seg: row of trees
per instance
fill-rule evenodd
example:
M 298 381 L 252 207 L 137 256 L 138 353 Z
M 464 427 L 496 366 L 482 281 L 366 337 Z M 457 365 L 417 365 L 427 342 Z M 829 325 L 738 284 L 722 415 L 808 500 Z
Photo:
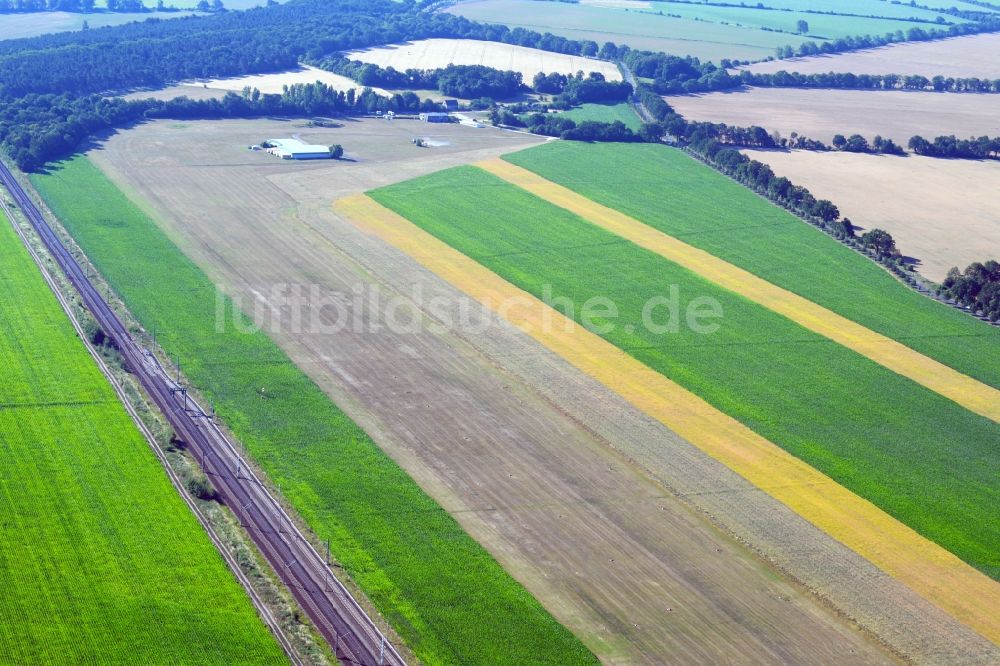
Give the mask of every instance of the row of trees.
M 912 284 L 914 280 L 902 267 L 900 256 L 892 236 L 884 230 L 872 229 L 859 238 L 855 237 L 855 227 L 848 218 L 841 218 L 839 208 L 829 200 L 818 199 L 806 188 L 794 184 L 788 178 L 776 175 L 768 165 L 748 157 L 739 151 L 738 147 L 775 147 L 780 141 L 760 127 L 735 127 L 717 123 L 687 122 L 647 86 L 640 85 L 636 97 L 658 121 L 643 128 L 642 136 L 667 135 L 673 141 L 682 143 L 691 154 L 769 199 L 804 218 L 834 236 L 864 251 L 885 264 L 905 281 Z
M 732 77 L 739 79 L 739 84 L 761 87 L 793 87 L 877 90 L 900 90 L 953 92 L 1000 93 L 1000 79 L 990 79 L 974 77 L 947 77 L 939 75 L 931 78 L 920 75 L 909 75 L 887 74 L 883 75 L 840 73 L 820 73 L 812 74 L 790 73 L 784 70 L 771 74 L 756 74 L 745 70 Z
M 881 35 L 850 36 L 821 42 L 807 41 L 797 46 L 787 45 L 776 49 L 776 55 L 779 59 L 840 52 L 872 48 L 907 41 L 925 41 L 957 36 L 990 32 L 1000 29 L 1000 17 L 991 12 L 967 12 L 964 17 L 970 19 L 968 22 L 956 23 L 939 28 L 912 27 L 905 31 L 899 30 Z
M 1000 263 L 992 260 L 984 263 L 977 262 L 969 265 L 963 273 L 957 267 L 951 269 L 939 289 L 939 294 L 962 305 L 994 322 L 1000 321 Z
M 938 136 L 931 142 L 918 135 L 912 137 L 908 144 L 909 149 L 919 155 L 944 158 L 986 159 L 1000 159 L 1000 137 L 992 138 L 986 136 L 974 137 L 967 139 L 957 139 L 954 135 Z
M 634 132 L 620 121 L 609 122 L 585 121 L 578 123 L 560 114 L 538 113 L 523 115 L 505 108 L 495 107 L 490 111 L 490 121 L 495 125 L 524 128 L 535 134 L 557 137 L 567 140 L 609 142 L 659 141 L 660 136 L 642 132 L 638 133 Z
M 585 103 L 615 103 L 625 101 L 632 95 L 633 91 L 632 85 L 624 81 L 608 82 L 599 72 L 592 72 L 584 78 L 582 71 L 573 76 L 566 77 L 566 81 L 553 100 L 553 107 L 558 108 L 568 108 Z
M 665 54 L 630 50 L 623 61 L 639 76 L 652 79 L 652 87 L 658 94 L 685 94 L 730 89 L 741 86 L 856 89 L 863 90 L 902 90 L 952 92 L 1000 93 L 1000 80 L 975 77 L 957 77 L 887 74 L 882 75 L 843 73 L 821 73 L 811 74 L 791 73 L 783 70 L 775 73 L 755 73 L 745 70 L 730 74 L 726 69 L 690 57 L 682 58 Z

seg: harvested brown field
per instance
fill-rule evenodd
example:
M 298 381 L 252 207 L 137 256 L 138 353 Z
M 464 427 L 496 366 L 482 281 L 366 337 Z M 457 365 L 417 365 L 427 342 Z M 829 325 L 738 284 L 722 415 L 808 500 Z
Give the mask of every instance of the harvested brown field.
M 239 77 L 215 79 L 202 79 L 183 82 L 176 85 L 156 90 L 146 91 L 140 90 L 124 95 L 128 99 L 172 99 L 176 97 L 185 96 L 194 99 L 220 98 L 230 91 L 239 93 L 246 87 L 256 88 L 265 94 L 280 94 L 285 86 L 314 83 L 320 81 L 337 90 L 346 91 L 352 89 L 359 91 L 364 88 L 350 78 L 310 66 L 303 66 L 297 69 L 283 72 L 250 75 Z M 391 95 L 381 88 L 373 88 L 378 94 Z
M 756 73 L 774 73 L 782 70 L 809 74 L 830 72 L 864 74 L 880 74 L 923 75 L 929 78 L 938 75 L 949 77 L 975 77 L 992 79 L 1000 78 L 1000 33 L 986 33 L 933 41 L 904 43 L 840 54 L 824 55 L 756 63 L 744 68 Z
M 1000 134 L 1000 95 L 985 94 L 783 88 L 743 88 L 735 91 L 665 97 L 666 101 L 689 120 L 720 122 L 737 125 L 758 125 L 787 137 L 792 132 L 829 143 L 835 134 L 861 134 L 870 140 L 877 134 L 890 138 L 905 147 L 911 137 L 918 134 L 930 139 L 936 136 L 953 134 L 961 138 L 984 135 L 993 136 Z
M 1000 178 L 1000 163 L 994 161 L 946 160 L 915 156 L 900 157 L 845 153 L 819 153 L 808 151 L 745 151 L 748 155 L 771 166 L 778 175 L 783 175 L 811 190 L 816 197 L 830 199 L 858 226 L 869 229 L 878 227 L 891 232 L 903 254 L 919 259 L 918 270 L 932 280 L 941 281 L 952 266 L 964 268 L 971 262 L 1000 258 L 1000 211 L 993 201 Z
M 581 70 L 585 72 L 598 71 L 608 80 L 621 80 L 621 74 L 616 65 L 610 62 L 578 56 L 557 53 L 497 42 L 463 39 L 428 39 L 418 41 L 347 52 L 343 54 L 348 58 L 404 71 L 411 68 L 422 69 L 432 69 L 445 67 L 450 64 L 461 65 L 482 65 L 499 69 L 521 72 L 524 82 L 529 83 L 538 72 L 572 74 Z
M 151 122 L 115 136 L 91 156 L 132 196 L 143 202 L 166 232 L 228 293 L 247 304 L 264 302 L 275 284 L 318 284 L 347 298 L 359 288 L 379 296 L 377 309 L 360 311 L 363 327 L 348 326 L 334 335 L 277 327 L 271 335 L 308 374 L 561 621 L 607 663 L 719 662 L 886 663 L 895 659 L 827 605 L 835 606 L 901 652 L 928 661 L 953 661 L 994 655 L 982 640 L 872 565 L 510 325 L 497 325 L 439 330 L 440 310 L 420 306 L 437 297 L 451 319 L 457 321 L 464 302 L 459 292 L 409 258 L 335 214 L 329 204 L 342 196 L 457 164 L 473 162 L 537 142 L 539 138 L 495 130 L 370 119 L 319 131 L 294 122 L 250 121 Z M 344 144 L 349 162 L 288 163 L 244 149 L 260 137 L 295 134 L 310 142 Z M 392 297 L 402 298 L 403 316 L 419 324 L 407 333 L 366 326 L 387 320 Z M 424 135 L 441 147 L 421 149 L 410 145 L 410 138 Z M 767 562 L 792 573 L 804 586 L 791 582 Z M 764 561 L 730 534 L 767 556 Z

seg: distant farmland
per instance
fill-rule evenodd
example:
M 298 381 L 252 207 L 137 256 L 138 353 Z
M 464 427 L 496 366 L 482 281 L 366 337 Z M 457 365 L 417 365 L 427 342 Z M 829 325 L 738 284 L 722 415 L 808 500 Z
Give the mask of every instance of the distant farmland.
M 5 294 L 0 303 L 0 379 L 5 387 L 0 412 L 0 473 L 5 491 L 0 497 L 4 537 L 0 541 L 0 603 L 5 619 L 0 632 L 0 662 L 26 664 L 55 663 L 130 663 L 277 664 L 286 659 L 197 521 L 169 481 L 161 465 L 85 349 L 6 218 L 0 215 L 0 286 Z
M 700 277 L 629 243 L 615 243 L 616 237 L 477 169 L 457 168 L 372 192 L 374 198 L 539 299 L 548 284 L 553 296 L 581 303 L 596 295 L 609 296 L 617 305 L 619 317 L 604 337 L 640 361 L 682 385 L 769 439 L 996 578 L 1000 574 L 994 555 L 1000 542 L 999 521 L 986 507 L 1000 499 L 982 461 L 994 455 L 991 444 L 1000 436 L 1000 425 L 977 416 L 846 349 L 818 337 L 770 311 L 728 293 Z M 717 332 L 705 335 L 685 330 L 658 337 L 639 325 L 643 303 L 663 292 L 664 285 L 677 285 L 684 294 L 712 297 L 722 304 L 725 315 Z M 712 191 L 714 173 L 690 162 L 691 179 L 705 178 L 704 192 Z M 715 191 L 712 198 L 722 207 L 745 213 Z M 620 188 L 621 196 L 637 199 L 638 183 Z M 468 196 L 471 191 L 487 193 L 494 205 L 484 208 L 482 198 Z M 577 154 L 578 163 L 595 164 Z M 922 451 L 921 459 L 911 457 L 914 449 Z M 676 195 L 676 186 L 660 188 Z
M 878 48 L 832 55 L 817 56 L 757 63 L 748 67 L 750 71 L 761 73 L 784 71 L 807 73 L 848 72 L 856 74 L 880 74 L 923 75 L 929 78 L 938 75 L 949 77 L 975 77 L 993 79 L 1000 77 L 1000 33 L 986 33 L 933 41 L 896 44 Z
M 939 135 L 955 135 L 960 138 L 1000 135 L 1000 98 L 991 94 L 786 88 L 743 88 L 732 91 L 665 97 L 666 101 L 689 120 L 720 122 L 741 126 L 758 125 L 787 137 L 794 132 L 829 144 L 835 134 L 860 134 L 871 140 L 876 135 L 891 138 L 905 148 L 911 136 L 920 135 L 930 140 Z
M 574 74 L 578 71 L 598 71 L 608 80 L 621 80 L 621 74 L 616 65 L 610 62 L 496 42 L 462 39 L 429 39 L 420 41 L 347 52 L 345 56 L 352 59 L 398 70 L 443 68 L 450 64 L 461 65 L 482 65 L 504 70 L 520 72 L 525 83 L 529 84 L 538 72 Z
M 910 16 L 933 22 L 939 13 L 916 8 L 899 7 L 875 0 L 853 0 L 848 8 L 842 3 L 824 3 L 823 11 L 865 14 L 869 16 L 835 15 L 771 9 L 816 9 L 812 3 L 788 0 L 761 9 L 751 6 L 718 6 L 684 2 L 622 2 L 615 0 L 589 0 L 578 4 L 531 0 L 472 0 L 454 4 L 446 10 L 476 20 L 526 28 L 580 40 L 609 41 L 638 48 L 717 61 L 721 59 L 759 60 L 773 55 L 777 47 L 796 45 L 808 40 L 820 42 L 850 35 L 881 34 L 929 24 L 907 21 Z M 807 20 L 810 29 L 807 35 L 797 34 L 797 22 Z M 899 20 L 888 20 L 874 16 L 894 17 Z

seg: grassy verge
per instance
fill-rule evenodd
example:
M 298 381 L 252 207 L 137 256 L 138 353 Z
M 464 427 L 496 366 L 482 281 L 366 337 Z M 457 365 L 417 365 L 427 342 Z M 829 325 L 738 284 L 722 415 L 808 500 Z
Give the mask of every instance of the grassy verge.
M 780 316 L 480 170 L 465 166 L 374 191 L 373 198 L 531 294 L 542 299 L 568 298 L 576 307 L 572 315 L 580 322 L 582 305 L 597 296 L 611 299 L 619 315 L 597 320 L 612 326 L 600 333 L 610 342 L 701 397 L 988 574 L 1000 577 L 1000 490 L 996 483 L 1000 427 L 836 344 L 806 330 Z M 656 333 L 643 325 L 643 310 L 654 298 L 668 296 L 672 285 L 679 291 L 680 317 L 691 299 L 707 297 L 721 304 L 724 314 L 717 331 L 701 334 L 682 321 L 676 332 Z M 655 321 L 665 323 L 666 306 L 660 306 Z
M 187 506 L 175 491 L 162 467 L 80 340 L 6 218 L 0 215 L 0 349 L 0 380 L 4 387 L 0 414 L 0 663 L 132 663 L 271 664 L 285 662 L 284 655 Z
M 599 104 L 587 103 L 567 111 L 562 112 L 562 116 L 570 119 L 578 123 L 585 121 L 593 121 L 609 123 L 616 121 L 620 121 L 635 132 L 641 129 L 642 123 L 630 104 L 624 102 L 616 104 Z
M 582 144 L 575 142 L 553 142 L 537 148 L 508 155 L 505 159 L 706 251 L 906 345 L 961 372 L 996 387 L 1000 387 L 1000 330 L 978 321 L 954 309 L 920 295 L 893 278 L 876 264 L 736 183 L 674 149 L 658 145 Z
M 223 333 L 216 330 L 216 292 L 208 278 L 170 242 L 162 232 L 85 158 L 78 157 L 32 180 L 55 213 L 145 327 L 154 327 L 163 349 L 181 356 L 186 375 L 216 406 L 219 413 L 316 533 L 332 540 L 333 554 L 424 662 L 438 664 L 596 663 L 594 657 L 439 507 L 263 333 L 244 334 L 228 326 Z M 258 390 L 266 386 L 266 398 Z

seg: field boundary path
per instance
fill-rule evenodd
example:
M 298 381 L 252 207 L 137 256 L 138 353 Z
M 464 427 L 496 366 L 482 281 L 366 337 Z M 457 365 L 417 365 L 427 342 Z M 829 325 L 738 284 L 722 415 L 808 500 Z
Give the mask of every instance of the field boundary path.
M 703 277 L 728 290 L 765 307 L 812 331 L 862 355 L 884 367 L 921 385 L 984 417 L 1000 423 L 1000 391 L 849 319 L 698 248 L 687 244 L 619 211 L 604 206 L 521 167 L 498 158 L 479 162 L 474 165 L 522 189 Z
M 149 350 L 142 348 L 132 337 L 123 324 L 52 230 L 28 195 L 7 167 L 0 163 L 0 181 L 8 190 L 51 255 L 66 275 L 101 328 L 116 345 L 130 370 L 182 440 L 186 443 L 223 500 L 240 519 L 242 524 L 263 555 L 330 645 L 341 662 L 366 666 L 405 666 L 405 661 L 334 574 L 331 568 L 302 534 L 280 504 L 243 461 L 243 457 L 204 409 L 191 399 L 185 387 L 170 378 Z
M 487 307 L 561 357 L 744 478 L 941 609 L 995 644 L 1000 645 L 1000 584 L 873 505 L 607 341 L 574 322 L 399 215 L 360 193 L 337 201 L 334 210 L 361 229 L 405 253 L 432 272 Z

